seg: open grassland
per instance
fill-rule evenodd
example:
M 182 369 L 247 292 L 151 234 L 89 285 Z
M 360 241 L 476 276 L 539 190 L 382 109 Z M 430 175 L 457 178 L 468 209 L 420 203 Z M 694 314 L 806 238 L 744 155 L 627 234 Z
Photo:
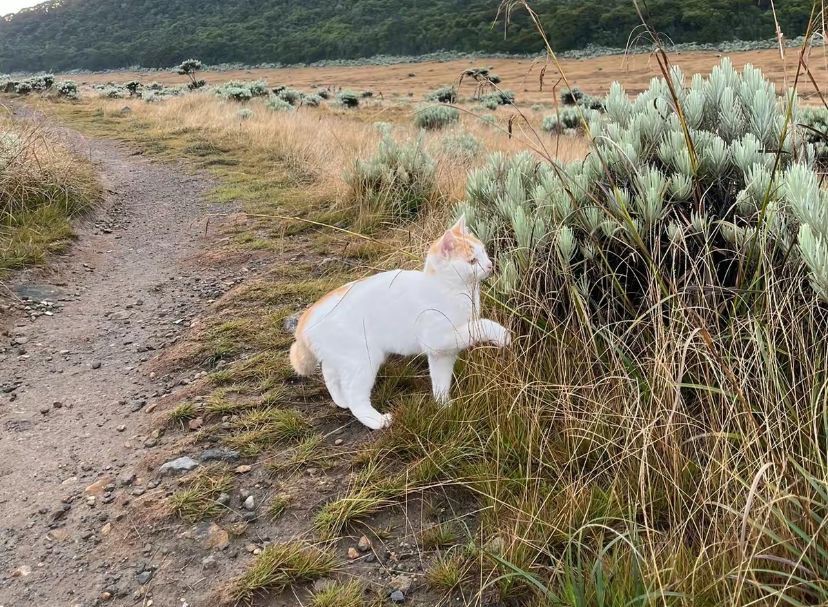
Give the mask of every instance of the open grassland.
M 10 109 L 0 104 L 0 277 L 10 270 L 28 264 L 42 262 L 48 253 L 61 250 L 71 240 L 72 232 L 70 220 L 86 210 L 100 199 L 101 191 L 91 164 L 73 154 L 63 142 L 55 139 L 54 135 L 12 120 Z
M 420 98 L 426 93 L 441 86 L 456 83 L 466 68 L 487 65 L 503 79 L 502 88 L 513 90 L 517 95 L 519 104 L 551 103 L 555 97 L 554 86 L 559 91 L 564 88 L 552 67 L 548 68 L 543 90 L 539 90 L 539 78 L 544 62 L 525 59 L 476 59 L 381 66 L 369 65 L 358 67 L 322 67 L 236 70 L 204 73 L 209 84 L 219 84 L 227 81 L 264 79 L 273 85 L 280 84 L 302 89 L 324 87 L 369 90 L 388 98 L 409 97 Z M 657 63 L 650 54 L 561 60 L 561 65 L 571 86 L 576 86 L 593 95 L 604 95 L 613 81 L 621 81 L 630 93 L 642 92 L 648 85 L 651 78 L 659 75 Z M 792 80 L 797 61 L 797 49 L 787 49 L 785 59 L 781 58 L 778 50 L 769 49 L 728 54 L 738 69 L 748 63 L 760 67 L 769 79 L 781 86 L 785 84 L 787 73 Z M 173 72 L 139 72 L 117 71 L 105 73 L 82 73 L 65 76 L 81 83 L 98 84 L 136 80 L 146 83 L 154 81 L 170 86 L 182 83 L 182 78 Z M 709 52 L 692 52 L 672 55 L 670 60 L 689 74 L 709 72 L 720 60 L 721 54 Z M 811 65 L 816 82 L 828 82 L 828 68 L 821 49 L 814 49 Z M 808 99 L 816 92 L 811 82 L 803 79 L 798 90 L 803 98 Z M 466 88 L 460 91 L 471 96 L 474 84 L 466 80 Z
M 224 255 L 252 254 L 268 261 L 269 271 L 217 302 L 212 319 L 163 363 L 200 366 L 209 372 L 198 396 L 169 408 L 165 421 L 186 440 L 213 441 L 238 449 L 269 475 L 274 487 L 271 505 L 275 538 L 290 508 L 306 503 L 297 539 L 270 544 L 221 594 L 229 602 L 256 601 L 262 591 L 278 592 L 345 569 L 333 559 L 365 532 L 377 546 L 396 532 L 411 541 L 427 571 L 415 575 L 414 605 L 819 605 L 828 602 L 828 428 L 826 316 L 813 272 L 784 265 L 801 250 L 789 239 L 783 256 L 766 243 L 784 237 L 754 222 L 795 190 L 793 181 L 760 190 L 766 202 L 741 194 L 738 219 L 730 215 L 738 192 L 752 181 L 727 164 L 748 155 L 748 170 L 762 173 L 800 162 L 801 142 L 774 131 L 754 145 L 756 121 L 737 122 L 725 155 L 701 126 L 729 114 L 698 111 L 698 163 L 685 188 L 676 169 L 669 187 L 644 160 L 649 153 L 663 170 L 683 162 L 670 155 L 687 147 L 681 136 L 662 148 L 644 145 L 627 130 L 602 149 L 580 136 L 552 136 L 538 130 L 544 111 L 525 109 L 526 123 L 505 105 L 488 121 L 464 110 L 443 129 L 421 133 L 412 125 L 416 108 L 401 98 L 450 83 L 466 63 L 206 75 L 210 78 L 262 78 L 304 89 L 314 84 L 383 91 L 351 111 L 331 105 L 273 112 L 260 99 L 242 105 L 199 93 L 149 104 L 136 100 L 87 99 L 47 107 L 82 130 L 123 139 L 160 158 L 181 158 L 216 175 L 216 198 L 243 202 L 246 210 Z M 509 325 L 520 336 L 509 353 L 480 349 L 462 357 L 453 406 L 441 409 L 431 400 L 424 361 L 393 361 L 384 368 L 373 398 L 380 410 L 394 412 L 394 425 L 343 451 L 331 439 L 350 417 L 330 406 L 320 380 L 298 381 L 287 366 L 285 320 L 331 288 L 380 269 L 420 266 L 425 246 L 453 219 L 462 200 L 478 226 L 492 225 L 488 240 L 503 253 L 497 263 L 521 268 L 505 290 L 503 274 L 485 292 L 486 313 Z M 564 64 L 571 84 L 597 95 L 618 78 L 630 92 L 643 90 L 656 68 L 646 57 L 633 57 L 625 69 L 617 57 Z M 229 482 L 224 470 L 194 479 L 169 505 L 185 521 L 223 516 L 215 497 Z M 387 599 L 388 588 L 366 574 L 367 593 L 345 575 L 311 599 L 318 605 L 373 605 Z M 551 100 L 549 90 L 541 94 L 527 62 L 490 62 L 523 103 Z M 656 123 L 670 113 L 656 89 L 637 106 L 616 98 L 612 116 L 635 111 Z M 734 65 L 761 61 L 779 90 L 783 90 L 782 66 L 771 51 L 734 56 Z M 685 69 L 684 86 L 719 60 L 711 55 L 675 57 Z M 321 503 L 306 473 L 322 474 L 340 488 Z M 817 174 L 802 181 L 809 197 L 825 200 Z M 696 205 L 662 227 L 659 212 Z M 490 173 L 477 173 L 492 152 L 503 153 Z M 733 97 L 712 95 L 705 103 L 737 107 Z M 822 56 L 811 61 L 813 73 L 826 74 Z M 200 419 L 198 433 L 184 437 L 190 419 Z M 406 518 L 414 501 L 421 507 L 419 519 Z M 792 82 L 796 60 L 789 54 L 787 80 Z

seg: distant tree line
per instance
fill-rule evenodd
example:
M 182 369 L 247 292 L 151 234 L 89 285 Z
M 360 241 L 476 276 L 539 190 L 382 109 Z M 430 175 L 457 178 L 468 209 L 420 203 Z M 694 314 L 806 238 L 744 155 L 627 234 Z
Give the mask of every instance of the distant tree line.
M 540 40 L 523 12 L 516 13 L 505 31 L 502 19 L 495 23 L 499 2 L 492 0 L 233 0 L 55 0 L 0 19 L 0 72 L 73 69 L 102 69 L 130 66 L 169 67 L 195 55 L 208 64 L 229 63 L 297 63 L 328 59 L 358 58 L 380 54 L 413 55 L 440 50 L 501 52 L 534 52 L 540 50 Z M 774 29 L 769 0 L 647 0 L 648 22 L 674 42 L 716 42 L 736 39 L 751 40 L 772 38 Z M 578 49 L 590 44 L 624 47 L 641 23 L 631 0 L 539 0 L 533 3 L 556 50 Z M 777 13 L 784 32 L 791 37 L 804 33 L 813 0 L 777 0 Z

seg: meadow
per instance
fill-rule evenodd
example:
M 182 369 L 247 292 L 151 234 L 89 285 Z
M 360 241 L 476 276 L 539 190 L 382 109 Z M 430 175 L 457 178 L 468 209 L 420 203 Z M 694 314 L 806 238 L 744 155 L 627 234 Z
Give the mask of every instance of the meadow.
M 216 302 L 210 319 L 159 364 L 197 367 L 209 373 L 198 394 L 166 408 L 159 421 L 187 441 L 212 441 L 241 451 L 275 485 L 269 506 L 273 540 L 218 592 L 222 601 L 256 603 L 325 578 L 306 600 L 317 607 L 387 604 L 389 587 L 366 567 L 350 567 L 341 555 L 364 533 L 375 547 L 405 537 L 422 565 L 407 603 L 427 605 L 819 605 L 828 603 L 828 316 L 825 112 L 817 86 L 828 77 L 825 50 L 812 50 L 805 75 L 796 50 L 751 51 L 723 58 L 711 53 L 678 54 L 661 80 L 657 54 L 562 61 L 562 75 L 531 61 L 497 59 L 458 79 L 481 62 L 193 73 L 194 92 L 165 92 L 186 82 L 182 74 L 72 75 L 80 84 L 79 100 L 46 92 L 35 105 L 84 132 L 119 139 L 160 160 L 182 159 L 216 177 L 215 199 L 240 203 L 245 210 L 216 262 L 246 254 L 266 261 L 266 272 Z M 440 408 L 431 400 L 424 361 L 391 361 L 372 397 L 395 421 L 388 430 L 354 435 L 353 448 L 338 449 L 331 440 L 348 415 L 333 411 L 320 380 L 298 381 L 287 366 L 285 321 L 332 287 L 385 268 L 419 268 L 427 245 L 462 212 L 494 256 L 499 271 L 484 292 L 484 311 L 516 332 L 515 345 L 506 353 L 481 348 L 462 357 L 452 407 Z M 218 498 L 234 482 L 229 470 L 218 467 L 192 475 L 162 514 L 187 522 L 226 517 Z M 308 468 L 339 486 L 335 496 L 317 504 L 307 483 Z M 307 501 L 314 506 L 286 523 L 285 512 Z M 800 99 L 784 93 L 796 81 Z

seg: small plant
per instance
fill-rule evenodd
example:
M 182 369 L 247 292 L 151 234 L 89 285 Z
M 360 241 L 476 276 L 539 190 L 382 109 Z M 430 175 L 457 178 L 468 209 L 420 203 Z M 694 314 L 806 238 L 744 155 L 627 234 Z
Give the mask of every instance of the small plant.
M 291 504 L 291 499 L 285 495 L 279 495 L 272 499 L 267 509 L 267 513 L 270 520 L 274 521 L 280 518 Z
M 460 554 L 440 557 L 427 571 L 425 577 L 428 584 L 433 589 L 446 594 L 460 587 L 468 577 L 470 566 L 466 559 Z
M 316 96 L 317 95 L 322 99 L 326 100 L 330 98 L 330 92 L 326 89 L 317 89 L 315 92 Z
M 295 110 L 292 104 L 285 100 L 280 97 L 273 97 L 267 101 L 266 107 L 272 111 L 279 112 L 290 112 Z
M 26 95 L 30 94 L 33 90 L 31 83 L 27 81 L 23 81 L 16 84 L 15 88 L 15 92 L 20 95 Z
M 363 583 L 358 580 L 351 580 L 347 582 L 334 581 L 326 585 L 320 590 L 314 593 L 311 604 L 312 607 L 362 607 L 365 605 L 363 598 L 365 591 Z
M 188 420 L 193 419 L 198 416 L 198 411 L 195 405 L 189 402 L 185 402 L 180 404 L 170 411 L 168 415 L 169 423 L 180 425 L 186 423 Z
M 237 117 L 243 121 L 247 120 L 254 116 L 254 112 L 248 108 L 243 108 L 237 111 Z
M 358 205 L 360 217 L 365 218 L 377 215 L 400 219 L 414 217 L 425 204 L 437 194 L 436 173 L 436 163 L 427 153 L 421 136 L 414 140 L 402 143 L 395 140 L 389 132 L 384 132 L 376 154 L 366 161 L 356 160 L 353 169 L 344 177 L 351 189 L 351 197 Z
M 415 114 L 414 121 L 415 126 L 422 129 L 431 130 L 437 130 L 458 122 L 459 120 L 459 111 L 455 108 L 439 105 L 434 106 L 428 106 L 418 109 Z
M 452 104 L 457 102 L 458 96 L 456 87 L 452 85 L 453 86 L 444 86 L 432 91 L 426 95 L 426 100 L 435 102 Z
M 297 541 L 278 544 L 273 544 L 266 547 L 246 572 L 235 581 L 229 589 L 230 598 L 237 602 L 248 602 L 258 592 L 266 591 L 278 592 L 293 584 L 308 583 L 330 574 L 335 568 L 335 558 L 330 552 L 312 545 Z
M 206 85 L 206 81 L 197 78 L 197 73 L 203 69 L 202 61 L 195 59 L 189 59 L 182 62 L 176 69 L 177 74 L 187 76 L 189 82 L 187 87 L 191 90 L 195 90 L 201 88 Z
M 580 104 L 584 98 L 584 94 L 578 87 L 574 87 L 571 89 L 564 89 L 560 95 L 560 100 L 563 105 L 568 106 L 572 106 Z
M 222 494 L 227 493 L 232 489 L 232 477 L 224 470 L 220 468 L 214 468 L 200 471 L 190 480 L 186 482 L 187 488 L 177 492 L 170 497 L 170 506 L 177 515 L 189 522 L 193 522 L 218 515 L 225 508 L 218 499 Z
M 338 104 L 344 107 L 349 108 L 355 108 L 359 106 L 359 100 L 360 98 L 357 93 L 348 90 L 344 90 L 337 94 L 336 99 Z

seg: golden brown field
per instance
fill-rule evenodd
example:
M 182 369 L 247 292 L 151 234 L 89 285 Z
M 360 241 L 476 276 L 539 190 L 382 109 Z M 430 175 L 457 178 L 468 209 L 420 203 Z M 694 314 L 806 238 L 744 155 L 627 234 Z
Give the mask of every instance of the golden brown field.
M 517 92 L 519 104 L 552 102 L 559 75 L 553 65 L 547 69 L 542 92 L 539 85 L 539 75 L 544 62 L 525 59 L 472 59 L 441 62 L 430 62 L 381 66 L 285 68 L 281 69 L 255 69 L 205 73 L 204 78 L 211 84 L 234 80 L 264 79 L 272 85 L 282 84 L 302 89 L 315 87 L 348 88 L 356 90 L 368 89 L 385 97 L 419 97 L 434 88 L 458 81 L 463 70 L 471 66 L 487 65 L 502 78 L 502 88 Z M 592 95 L 605 94 L 611 82 L 617 80 L 623 83 L 629 93 L 638 93 L 646 88 L 651 78 L 659 74 L 656 59 L 648 54 L 562 60 L 561 65 L 569 83 Z M 776 49 L 728 54 L 737 69 L 748 63 L 761 68 L 767 77 L 781 86 L 795 74 L 800 49 L 787 49 L 784 60 Z M 138 72 L 79 74 L 70 77 L 81 83 L 100 84 L 112 81 L 119 82 L 135 79 L 144 82 L 157 81 L 167 85 L 182 84 L 185 78 L 170 72 Z M 722 54 L 713 52 L 671 53 L 671 60 L 689 74 L 709 72 L 721 59 Z M 824 48 L 811 51 L 808 63 L 815 80 L 822 86 L 828 82 L 828 61 Z M 816 94 L 812 83 L 804 76 L 798 87 L 804 100 Z M 474 84 L 465 81 L 461 92 L 472 93 Z

